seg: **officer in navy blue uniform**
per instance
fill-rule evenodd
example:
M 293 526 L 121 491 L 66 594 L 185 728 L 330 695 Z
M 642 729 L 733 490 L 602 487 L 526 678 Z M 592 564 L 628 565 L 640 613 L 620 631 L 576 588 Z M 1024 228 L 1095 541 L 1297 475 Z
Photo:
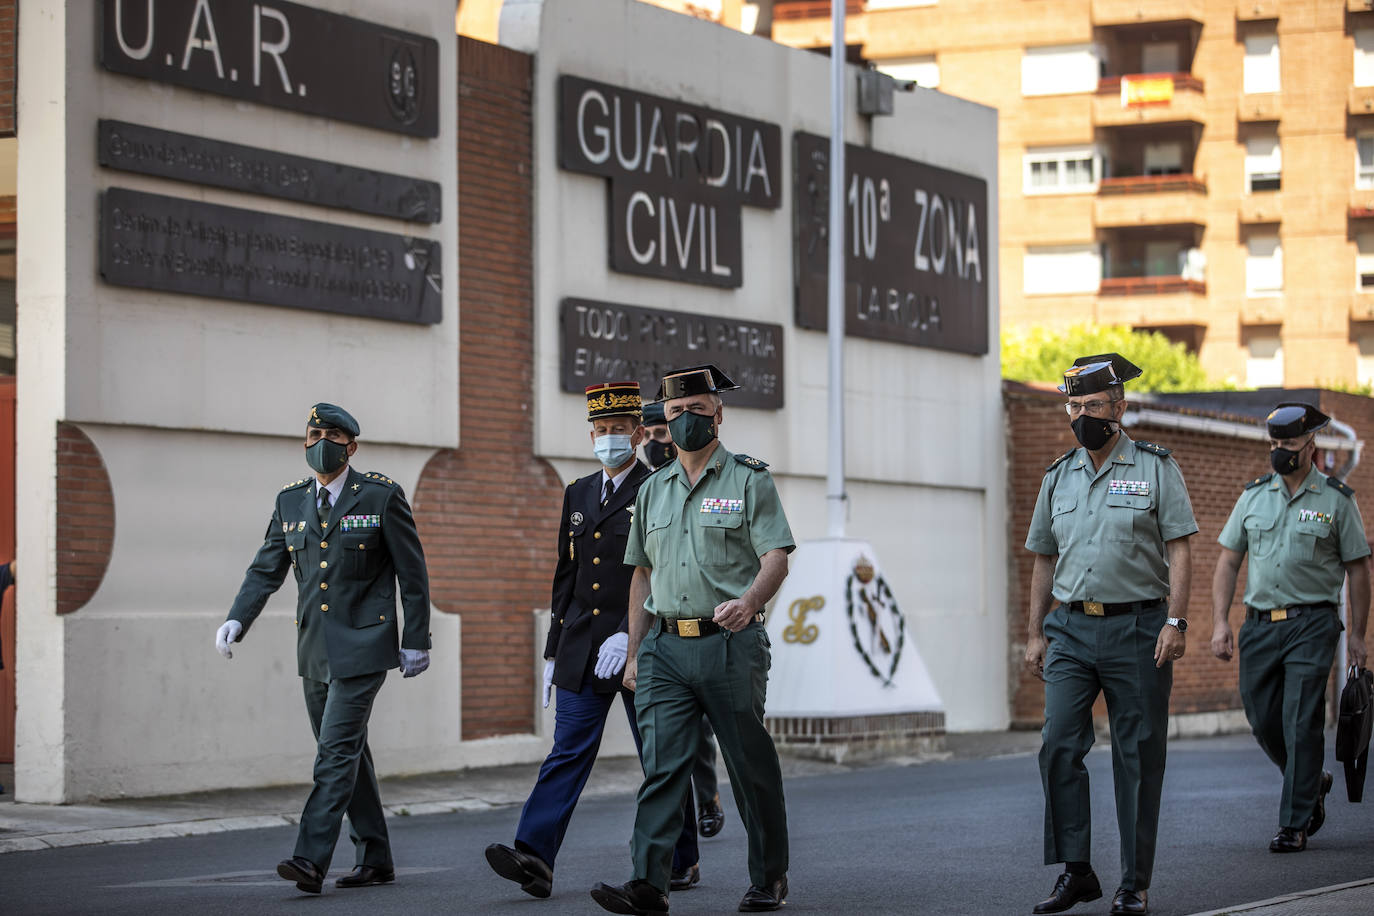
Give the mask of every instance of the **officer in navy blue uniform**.
M 636 449 L 644 440 L 641 393 L 637 382 L 610 382 L 585 388 L 592 446 L 602 469 L 566 487 L 558 538 L 558 555 L 552 587 L 551 620 L 545 648 L 544 706 L 557 687 L 554 743 L 521 814 L 514 845 L 492 844 L 484 852 L 495 873 L 518 884 L 529 895 L 546 899 L 551 894 L 554 863 L 573 812 L 596 759 L 608 715 L 618 694 L 622 699 L 637 749 L 641 746 L 632 693 L 621 682 L 628 646 L 627 615 L 632 568 L 622 564 L 639 486 L 653 473 L 636 458 Z M 682 890 L 700 881 L 691 791 L 683 800 L 684 822 L 673 857 L 672 888 Z
M 320 893 L 346 813 L 355 850 L 355 869 L 335 881 L 337 887 L 350 888 L 389 883 L 395 878 L 388 833 L 366 734 L 373 702 L 390 669 L 400 668 L 404 677 L 417 676 L 429 666 L 429 591 L 426 565 L 411 510 L 400 487 L 384 474 L 356 472 L 348 465 L 358 446 L 359 424 L 345 409 L 321 402 L 312 407 L 306 426 L 305 457 L 314 474 L 284 486 L 277 496 L 271 521 L 227 618 L 216 634 L 217 650 L 232 659 L 231 646 L 245 637 L 267 601 L 292 570 L 297 583 L 297 659 L 308 713 L 317 744 L 313 787 L 301 816 L 295 853 L 277 866 L 278 874 L 308 893 Z M 404 613 L 403 626 L 397 612 L 398 601 Z

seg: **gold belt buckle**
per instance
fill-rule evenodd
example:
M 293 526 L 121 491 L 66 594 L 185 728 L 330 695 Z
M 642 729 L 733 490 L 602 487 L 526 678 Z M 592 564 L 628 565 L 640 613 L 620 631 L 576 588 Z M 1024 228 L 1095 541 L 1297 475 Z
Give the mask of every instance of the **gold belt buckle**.
M 1103 602 L 1089 601 L 1083 602 L 1085 615 L 1098 617 L 1105 616 L 1105 610 Z
M 1270 618 L 1271 622 L 1286 620 L 1288 616 L 1288 608 L 1281 608 L 1279 609 L 1270 610 Z
M 677 635 L 684 637 L 700 637 L 699 619 L 679 619 L 677 623 Z

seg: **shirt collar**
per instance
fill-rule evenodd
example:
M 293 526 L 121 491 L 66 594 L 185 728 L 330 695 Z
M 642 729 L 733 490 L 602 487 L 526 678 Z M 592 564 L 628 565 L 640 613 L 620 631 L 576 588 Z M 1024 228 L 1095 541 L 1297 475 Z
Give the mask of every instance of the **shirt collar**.
M 631 463 L 622 471 L 614 477 L 610 476 L 604 467 L 602 469 L 602 477 L 603 481 L 602 486 L 603 491 L 607 481 L 612 481 L 615 491 L 619 490 L 624 481 L 635 467 L 635 463 Z
M 345 468 L 344 472 L 340 474 L 329 484 L 323 488 L 329 492 L 331 500 L 331 505 L 337 503 L 350 474 L 349 469 Z M 319 498 L 320 484 L 316 478 L 315 487 L 316 502 L 319 503 Z
M 717 438 L 716 447 L 703 473 L 714 471 L 718 473 L 733 456 Z M 675 460 L 658 472 L 667 477 L 681 476 L 684 470 L 679 459 Z
M 1314 463 L 1309 469 L 1308 473 L 1304 478 L 1298 490 L 1290 497 L 1290 501 L 1299 497 L 1305 492 L 1320 492 L 1322 488 L 1322 479 L 1325 475 L 1321 474 Z M 1286 493 L 1286 486 L 1282 475 L 1274 473 L 1269 489 L 1274 490 L 1284 488 Z
M 1119 435 L 1112 454 L 1106 463 L 1104 461 L 1104 467 L 1109 463 L 1118 463 L 1130 465 L 1135 464 L 1136 445 L 1123 429 L 1119 430 Z M 1079 446 L 1077 459 L 1074 468 L 1085 468 L 1091 473 L 1096 473 L 1097 469 L 1093 467 L 1092 461 L 1086 447 Z

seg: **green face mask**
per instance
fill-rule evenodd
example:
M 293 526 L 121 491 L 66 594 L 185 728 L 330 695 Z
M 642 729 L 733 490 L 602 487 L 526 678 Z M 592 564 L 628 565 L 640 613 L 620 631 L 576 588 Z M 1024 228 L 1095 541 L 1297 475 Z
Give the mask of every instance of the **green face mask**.
M 674 443 L 683 451 L 697 451 L 708 446 L 717 436 L 713 414 L 708 416 L 685 411 L 668 422 L 669 430 Z
M 313 444 L 305 447 L 306 460 L 308 465 L 318 473 L 326 474 L 335 472 L 347 464 L 348 457 L 346 445 L 322 438 Z

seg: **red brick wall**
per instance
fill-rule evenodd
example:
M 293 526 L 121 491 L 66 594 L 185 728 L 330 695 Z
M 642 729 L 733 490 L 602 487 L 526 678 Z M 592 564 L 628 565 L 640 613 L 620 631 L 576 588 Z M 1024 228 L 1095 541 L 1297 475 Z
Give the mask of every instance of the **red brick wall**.
M 17 0 L 0 0 L 0 136 L 14 136 L 17 130 L 16 113 L 17 33 Z
M 1269 471 L 1265 444 L 1257 441 L 1229 438 L 1214 434 L 1159 428 L 1141 424 L 1128 429 L 1132 439 L 1151 441 L 1172 449 L 1184 475 L 1200 531 L 1192 540 L 1193 577 L 1187 616 L 1196 629 L 1190 631 L 1187 656 L 1176 664 L 1170 711 L 1177 714 L 1240 708 L 1236 662 L 1222 663 L 1210 653 L 1211 613 L 1211 579 L 1220 549 L 1216 539 L 1246 481 Z M 1003 384 L 1007 429 L 1010 518 L 1008 537 L 1010 555 L 1009 606 L 1012 687 L 1011 714 L 1015 726 L 1036 727 L 1043 721 L 1043 686 L 1021 663 L 1026 638 L 1028 597 L 1033 555 L 1023 547 L 1045 466 L 1076 444 L 1062 408 L 1063 395 L 1009 382 Z M 1374 430 L 1374 400 L 1321 391 L 1320 407 L 1353 427 L 1363 436 Z M 1347 479 L 1357 492 L 1374 493 L 1374 455 L 1370 455 Z M 1243 619 L 1244 566 L 1231 609 L 1232 627 L 1238 629 Z M 1102 714 L 1106 707 L 1099 701 L 1096 712 Z M 1178 412 L 1172 407 L 1156 407 L 1167 412 Z M 1365 509 L 1367 529 L 1372 517 Z
M 59 422 L 57 433 L 57 613 L 66 614 L 77 610 L 86 604 L 98 588 L 108 567 L 113 542 L 115 522 L 112 488 L 101 455 L 89 438 L 75 425 Z
M 464 739 L 533 731 L 533 609 L 548 606 L 563 485 L 550 465 L 533 455 L 532 144 L 532 57 L 460 36 L 459 41 L 458 196 L 460 351 L 459 355 L 460 449 L 440 452 L 427 464 L 414 494 L 414 506 L 431 576 L 432 601 L 441 610 L 462 615 L 462 735 Z

